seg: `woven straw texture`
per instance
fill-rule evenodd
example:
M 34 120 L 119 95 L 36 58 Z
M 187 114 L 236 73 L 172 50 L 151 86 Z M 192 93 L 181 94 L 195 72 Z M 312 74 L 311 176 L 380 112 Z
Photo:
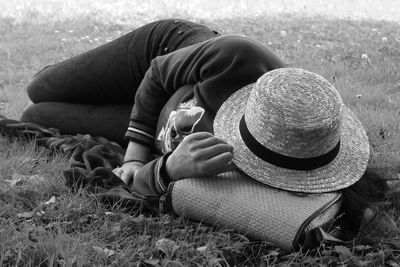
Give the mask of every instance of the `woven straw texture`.
M 214 132 L 217 137 L 225 140 L 234 147 L 234 163 L 244 172 L 253 178 L 259 181 L 275 187 L 291 191 L 317 193 L 333 191 L 348 187 L 359 179 L 366 169 L 370 153 L 368 139 L 364 129 L 354 114 L 343 104 L 337 91 L 329 82 L 319 75 L 301 69 L 283 68 L 268 72 L 259 78 L 255 84 L 248 85 L 235 93 L 226 100 L 219 110 L 214 121 Z M 243 115 L 250 133 L 255 139 L 265 147 L 277 153 L 294 158 L 310 158 L 320 156 L 330 151 L 340 141 L 340 149 L 338 155 L 327 165 L 307 171 L 301 171 L 276 166 L 257 157 L 243 142 L 239 129 L 239 122 Z
M 308 232 L 318 227 L 322 226 L 327 222 L 331 221 L 338 213 L 342 205 L 342 199 L 338 201 L 330 207 L 322 212 L 315 218 L 306 226 L 305 232 Z
M 297 245 L 293 242 L 301 227 L 316 212 L 322 214 L 324 208 L 334 204 L 341 194 L 336 192 L 321 194 L 300 194 L 276 189 L 256 181 L 238 171 L 231 171 L 211 177 L 203 178 L 192 178 L 180 180 L 174 183 L 172 190 L 172 207 L 176 214 L 215 225 L 223 225 L 237 230 L 253 238 L 265 239 L 282 248 L 288 250 Z M 336 208 L 328 212 L 324 212 L 322 217 L 314 221 L 313 225 L 318 226 L 332 219 L 338 210 Z

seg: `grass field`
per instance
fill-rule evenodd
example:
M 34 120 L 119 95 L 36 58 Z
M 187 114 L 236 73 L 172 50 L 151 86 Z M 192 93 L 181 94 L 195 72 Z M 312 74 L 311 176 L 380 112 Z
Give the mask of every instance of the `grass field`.
M 123 266 L 301 266 L 400 266 L 400 239 L 398 205 L 383 203 L 378 216 L 371 225 L 366 226 L 353 243 L 345 246 L 323 246 L 314 251 L 287 253 L 270 246 L 267 242 L 253 241 L 229 229 L 217 229 L 170 216 L 155 218 L 121 212 L 118 208 L 107 209 L 85 193 L 73 194 L 64 185 L 61 170 L 67 167 L 66 159 L 34 145 L 0 137 L 0 264 L 26 266 L 89 266 L 96 265 Z M 226 11 L 221 18 L 214 14 L 193 15 L 179 8 L 173 9 L 172 1 L 161 1 L 169 11 L 168 16 L 177 16 L 195 20 L 226 34 L 241 34 L 262 42 L 283 59 L 290 66 L 301 67 L 321 74 L 334 84 L 341 94 L 344 101 L 357 115 L 365 126 L 372 148 L 370 167 L 400 167 L 400 42 L 400 26 L 398 22 L 358 20 L 295 15 L 251 16 Z M 0 15 L 0 114 L 17 119 L 29 101 L 24 90 L 34 73 L 47 65 L 70 57 L 109 41 L 152 19 L 162 17 L 162 13 L 149 13 L 149 4 L 157 5 L 158 1 L 149 1 L 131 12 L 107 10 L 112 1 L 98 1 L 104 12 L 94 9 L 88 12 L 74 1 L 59 6 L 57 1 L 44 1 L 42 5 L 32 5 L 32 1 L 8 1 Z M 16 14 L 10 4 L 21 5 Z M 113 13 L 113 19 L 103 14 Z M 238 1 L 247 6 L 248 1 Z

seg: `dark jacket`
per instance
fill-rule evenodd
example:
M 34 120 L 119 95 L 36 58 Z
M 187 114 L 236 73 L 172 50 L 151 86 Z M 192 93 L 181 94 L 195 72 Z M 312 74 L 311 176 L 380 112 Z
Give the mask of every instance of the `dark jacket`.
M 283 63 L 270 51 L 260 43 L 245 37 L 237 36 L 222 36 L 180 49 L 169 54 L 154 58 L 137 91 L 129 125 L 125 137 L 129 140 L 151 147 L 155 152 L 161 155 L 173 149 L 174 145 L 167 142 L 174 142 L 185 134 L 192 132 L 204 131 L 213 132 L 212 123 L 217 111 L 223 102 L 232 94 L 241 88 L 256 81 L 258 77 L 270 70 L 283 67 Z M 144 175 L 148 177 L 148 185 L 158 194 L 164 193 L 166 186 L 160 176 L 161 165 L 165 160 L 165 155 L 145 165 L 137 175 Z M 186 119 L 183 109 L 189 112 L 189 116 L 195 114 L 195 120 Z

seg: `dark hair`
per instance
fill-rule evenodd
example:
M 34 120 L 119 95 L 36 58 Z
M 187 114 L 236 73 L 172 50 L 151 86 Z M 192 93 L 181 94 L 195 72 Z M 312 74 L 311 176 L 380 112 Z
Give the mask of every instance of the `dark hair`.
M 375 204 L 386 199 L 389 189 L 387 182 L 380 174 L 371 169 L 367 169 L 359 181 L 347 188 L 342 190 L 342 197 L 343 201 L 341 211 L 342 215 L 339 222 L 341 226 L 344 239 L 352 239 L 358 232 L 363 222 L 364 214 L 367 208 L 371 209 L 373 212 L 375 209 Z

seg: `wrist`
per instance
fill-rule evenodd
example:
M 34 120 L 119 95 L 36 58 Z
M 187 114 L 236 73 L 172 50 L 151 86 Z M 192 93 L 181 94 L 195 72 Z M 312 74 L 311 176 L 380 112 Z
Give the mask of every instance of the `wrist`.
M 172 154 L 169 154 L 167 158 L 165 164 L 165 173 L 169 178 L 172 181 L 177 180 L 176 178 L 176 174 L 174 172 L 174 165 L 172 159 Z
M 157 180 L 158 182 L 158 184 L 161 190 L 161 193 L 165 193 L 167 191 L 168 185 L 174 180 L 172 180 L 170 175 L 167 173 L 166 168 L 166 162 L 170 154 L 171 153 L 166 153 L 161 159 L 159 170 L 159 175 Z
M 145 162 L 140 160 L 134 159 L 130 159 L 128 160 L 124 160 L 122 164 L 134 162 L 137 163 L 144 165 L 145 163 Z
M 150 148 L 145 146 L 141 144 L 130 141 L 125 154 L 123 163 L 133 162 L 135 161 L 140 162 L 143 164 L 145 164 L 150 161 Z

